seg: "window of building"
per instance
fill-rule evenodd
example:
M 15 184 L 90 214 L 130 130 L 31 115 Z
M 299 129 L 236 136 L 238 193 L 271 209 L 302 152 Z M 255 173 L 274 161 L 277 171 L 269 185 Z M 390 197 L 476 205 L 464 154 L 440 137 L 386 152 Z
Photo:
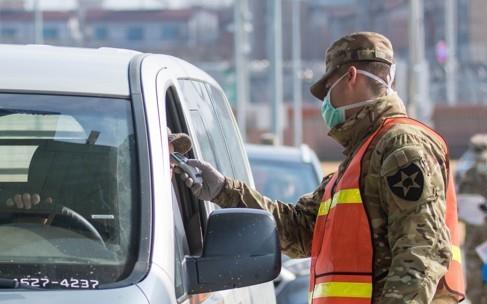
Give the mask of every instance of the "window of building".
M 101 27 L 96 27 L 94 31 L 94 36 L 95 40 L 100 40 L 98 41 L 105 40 L 108 38 L 108 29 L 105 27 L 103 27 L 99 26 Z
M 17 34 L 17 29 L 13 28 L 2 28 L 1 30 L 1 34 L 2 38 L 7 39 L 11 39 L 16 38 Z
M 59 38 L 59 29 L 58 29 L 54 27 L 45 27 L 43 30 L 43 38 L 47 40 L 55 40 Z
M 127 29 L 126 36 L 129 41 L 140 41 L 144 39 L 144 29 L 141 27 L 130 27 Z
M 164 40 L 176 40 L 182 37 L 180 37 L 182 33 L 181 27 L 177 24 L 171 23 L 173 24 L 169 23 L 163 25 L 161 33 L 161 38 Z

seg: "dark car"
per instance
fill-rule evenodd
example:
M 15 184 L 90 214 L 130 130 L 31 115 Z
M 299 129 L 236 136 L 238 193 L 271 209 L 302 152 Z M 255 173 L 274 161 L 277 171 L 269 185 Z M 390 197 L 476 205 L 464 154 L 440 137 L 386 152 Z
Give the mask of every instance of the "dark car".
M 246 148 L 255 182 L 257 190 L 268 197 L 288 203 L 296 203 L 300 196 L 306 193 L 312 192 L 319 184 L 323 176 L 322 173 L 320 163 L 314 151 L 310 149 L 307 145 L 303 145 L 299 148 L 284 146 L 252 145 L 247 145 Z
M 295 204 L 302 195 L 314 191 L 318 186 L 323 176 L 320 163 L 314 151 L 310 149 L 307 145 L 303 145 L 299 148 L 283 146 L 257 145 L 247 145 L 246 148 L 257 190 L 269 198 L 276 199 L 288 203 Z M 282 261 L 282 268 L 279 277 L 274 281 L 275 285 L 277 301 L 278 304 L 307 304 L 309 278 L 310 258 L 300 259 L 291 259 L 287 256 L 283 256 Z

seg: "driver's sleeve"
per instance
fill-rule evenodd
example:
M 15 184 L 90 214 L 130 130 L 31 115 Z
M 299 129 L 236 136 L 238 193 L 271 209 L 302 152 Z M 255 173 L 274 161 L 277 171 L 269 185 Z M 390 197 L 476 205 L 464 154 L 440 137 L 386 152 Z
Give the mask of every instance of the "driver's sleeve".
M 272 200 L 264 196 L 243 182 L 227 178 L 223 189 L 213 202 L 224 208 L 249 208 L 265 210 L 273 214 L 279 231 L 281 250 L 287 255 L 294 258 L 308 257 L 311 253 L 311 243 L 314 226 L 321 199 L 326 185 L 332 176 L 331 174 L 325 177 L 317 189 L 313 192 L 302 196 L 295 205 L 291 204 L 287 204 L 277 200 Z

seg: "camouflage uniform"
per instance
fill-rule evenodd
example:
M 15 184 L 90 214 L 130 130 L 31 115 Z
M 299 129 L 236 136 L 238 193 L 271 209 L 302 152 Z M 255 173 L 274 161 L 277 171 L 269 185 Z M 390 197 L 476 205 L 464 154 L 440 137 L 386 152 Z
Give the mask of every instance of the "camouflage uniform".
M 487 240 L 487 217 L 482 225 L 477 225 L 466 223 L 466 233 L 464 245 L 466 258 L 467 296 L 472 304 L 487 304 L 487 285 L 482 280 L 482 276 L 481 271 L 483 264 L 475 249 L 479 245 Z M 459 188 L 459 193 L 479 194 L 487 198 L 487 139 L 484 143 L 484 151 L 479 151 L 480 153 L 477 158 L 476 164 L 466 172 L 460 183 Z
M 437 292 L 437 288 L 446 271 L 452 256 L 448 229 L 445 223 L 446 195 L 445 185 L 447 178 L 446 151 L 424 130 L 414 126 L 404 125 L 395 125 L 384 134 L 377 137 L 371 144 L 363 160 L 360 182 L 363 199 L 371 221 L 374 250 L 374 286 L 373 303 L 431 303 L 456 303 L 457 301 L 447 295 Z M 314 192 L 301 197 L 295 206 L 272 200 L 263 196 L 242 182 L 226 178 L 224 188 L 213 201 L 222 207 L 244 207 L 268 210 L 273 214 L 279 230 L 281 246 L 284 253 L 292 257 L 310 257 L 314 225 L 324 190 L 332 175 L 328 174 Z M 331 130 L 329 135 L 340 143 L 344 148 L 345 159 L 340 165 L 337 174 L 342 175 L 354 154 L 368 136 L 376 130 L 385 118 L 405 116 L 404 105 L 396 93 L 388 96 L 378 98 L 377 102 L 364 107 L 355 115 Z M 396 185 L 388 182 L 388 177 L 398 174 L 402 169 L 413 164 L 419 169 L 418 174 L 423 175 L 423 182 L 417 196 L 413 199 L 407 195 L 398 194 Z M 313 94 L 322 97 L 327 92 L 316 87 Z M 417 186 L 413 184 L 407 189 L 398 189 L 405 193 Z M 362 54 L 368 53 L 362 50 Z

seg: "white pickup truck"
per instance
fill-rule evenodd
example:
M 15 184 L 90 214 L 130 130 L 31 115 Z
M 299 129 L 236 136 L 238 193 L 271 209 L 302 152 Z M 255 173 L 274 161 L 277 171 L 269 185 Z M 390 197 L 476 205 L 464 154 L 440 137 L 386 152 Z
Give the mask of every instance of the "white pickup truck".
M 208 161 L 228 176 L 253 183 L 243 144 L 229 105 L 219 85 L 203 71 L 178 58 L 116 49 L 86 49 L 43 46 L 22 46 L 0 45 L 0 300 L 2 304 L 53 303 L 131 303 L 225 303 L 229 304 L 275 303 L 274 288 L 270 281 L 278 275 L 281 261 L 275 223 L 271 215 L 263 211 L 239 209 L 220 210 L 210 202 L 196 200 L 182 183 L 170 174 L 167 126 L 174 132 L 185 132 L 191 137 L 194 147 L 189 156 Z

